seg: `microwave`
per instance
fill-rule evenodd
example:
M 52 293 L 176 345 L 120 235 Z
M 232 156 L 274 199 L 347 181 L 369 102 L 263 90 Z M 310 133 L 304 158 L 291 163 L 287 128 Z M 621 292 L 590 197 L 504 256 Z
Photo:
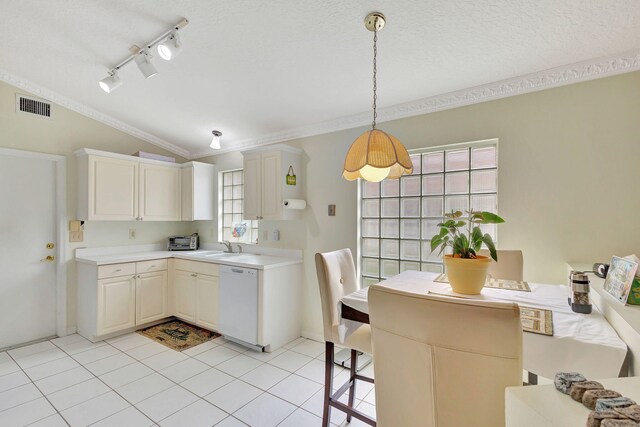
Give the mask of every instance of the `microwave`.
M 168 239 L 168 251 L 188 251 L 197 250 L 199 247 L 199 238 L 197 232 L 189 236 L 170 236 Z

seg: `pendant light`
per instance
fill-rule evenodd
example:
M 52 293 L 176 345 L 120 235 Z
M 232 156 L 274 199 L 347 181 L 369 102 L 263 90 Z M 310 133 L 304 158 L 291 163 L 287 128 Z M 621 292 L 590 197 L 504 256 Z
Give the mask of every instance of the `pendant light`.
M 344 164 L 343 177 L 350 181 L 360 178 L 373 182 L 379 182 L 385 179 L 397 179 L 404 174 L 411 174 L 413 170 L 413 164 L 406 149 L 398 139 L 382 130 L 376 129 L 377 108 L 377 70 L 376 66 L 377 56 L 377 34 L 385 25 L 385 16 L 378 12 L 372 12 L 365 19 L 365 27 L 374 33 L 373 44 L 373 114 L 372 129 L 365 132 L 353 142 L 347 154 Z

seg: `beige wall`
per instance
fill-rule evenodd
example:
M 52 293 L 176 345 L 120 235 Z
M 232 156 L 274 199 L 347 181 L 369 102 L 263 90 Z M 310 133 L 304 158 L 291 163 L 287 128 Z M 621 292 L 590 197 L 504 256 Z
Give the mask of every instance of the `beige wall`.
M 396 136 L 410 149 L 495 138 L 499 138 L 499 213 L 508 221 L 499 227 L 499 247 L 504 248 L 519 248 L 524 251 L 526 280 L 547 283 L 566 283 L 565 262 L 578 260 L 586 262 L 607 261 L 613 254 L 624 255 L 640 251 L 640 231 L 635 216 L 640 210 L 640 199 L 635 188 L 640 178 L 640 72 L 627 74 L 385 123 L 379 126 Z M 290 233 L 283 233 L 279 246 L 302 247 L 305 252 L 305 332 L 318 336 L 322 333 L 320 306 L 313 256 L 315 252 L 348 247 L 356 251 L 356 183 L 341 179 L 342 162 L 350 144 L 366 128 L 360 128 L 290 141 L 305 150 L 308 207 L 304 225 L 294 224 Z M 241 157 L 234 153 L 208 158 L 220 166 L 218 170 L 241 167 Z M 284 222 L 268 222 L 265 227 L 285 230 L 289 228 Z M 327 216 L 327 204 L 337 204 L 337 216 Z
M 74 219 L 76 210 L 76 168 L 74 151 L 84 147 L 125 154 L 132 154 L 141 150 L 176 157 L 179 162 L 186 161 L 171 153 L 93 120 L 56 105 L 52 105 L 52 120 L 16 113 L 15 108 L 15 94 L 25 92 L 7 84 L 0 82 L 0 147 L 67 156 L 67 219 Z M 68 315 L 67 323 L 70 328 L 75 327 L 76 301 L 76 285 L 74 253 L 75 248 L 157 243 L 164 242 L 167 236 L 171 234 L 191 233 L 194 224 L 187 222 L 139 223 L 141 222 L 85 222 L 84 243 L 67 243 L 67 285 Z M 128 239 L 130 227 L 136 229 L 137 238 L 133 241 Z

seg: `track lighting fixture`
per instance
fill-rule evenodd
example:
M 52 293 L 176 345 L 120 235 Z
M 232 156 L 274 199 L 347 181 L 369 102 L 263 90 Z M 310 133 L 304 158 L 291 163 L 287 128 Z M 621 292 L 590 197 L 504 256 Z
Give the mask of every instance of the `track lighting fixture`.
M 153 57 L 147 49 L 138 54 L 135 61 L 139 69 L 145 78 L 149 78 L 157 74 L 158 72 L 156 68 L 151 61 Z
M 181 48 L 182 44 L 179 35 L 177 31 L 173 31 L 166 40 L 160 43 L 157 47 L 158 53 L 162 59 L 169 61 L 173 59 L 179 55 L 182 50 Z
M 115 66 L 110 70 L 107 77 L 99 81 L 100 88 L 109 94 L 123 84 L 118 75 L 118 71 L 125 65 L 134 60 L 144 76 L 147 78 L 159 73 L 151 61 L 152 57 L 151 52 L 154 47 L 157 47 L 160 57 L 166 60 L 170 60 L 176 57 L 182 50 L 182 44 L 178 34 L 179 30 L 188 24 L 188 20 L 184 17 L 181 21 L 145 45 L 146 47 L 142 49 L 135 45 L 129 49 L 131 54 Z
M 109 93 L 116 89 L 122 85 L 122 81 L 120 79 L 118 75 L 118 71 L 119 70 L 115 69 L 110 71 L 108 76 L 100 81 L 99 84 L 102 90 L 103 90 L 107 93 Z
M 222 134 L 220 131 L 214 130 L 212 131 L 213 137 L 210 146 L 213 149 L 220 149 L 221 147 L 220 142 L 220 138 Z

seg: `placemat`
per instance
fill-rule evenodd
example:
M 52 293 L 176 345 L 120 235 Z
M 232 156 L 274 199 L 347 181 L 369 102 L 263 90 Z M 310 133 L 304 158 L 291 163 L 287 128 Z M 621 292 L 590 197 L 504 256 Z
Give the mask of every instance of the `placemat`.
M 551 336 L 553 335 L 553 329 L 552 312 L 551 310 L 529 307 L 520 305 L 521 323 L 522 321 L 523 331 Z
M 484 287 L 491 288 L 510 290 L 528 292 L 532 292 L 527 282 L 521 281 L 508 280 L 500 279 L 496 279 L 488 276 Z M 433 282 L 449 283 L 448 279 L 446 274 L 439 274 Z

